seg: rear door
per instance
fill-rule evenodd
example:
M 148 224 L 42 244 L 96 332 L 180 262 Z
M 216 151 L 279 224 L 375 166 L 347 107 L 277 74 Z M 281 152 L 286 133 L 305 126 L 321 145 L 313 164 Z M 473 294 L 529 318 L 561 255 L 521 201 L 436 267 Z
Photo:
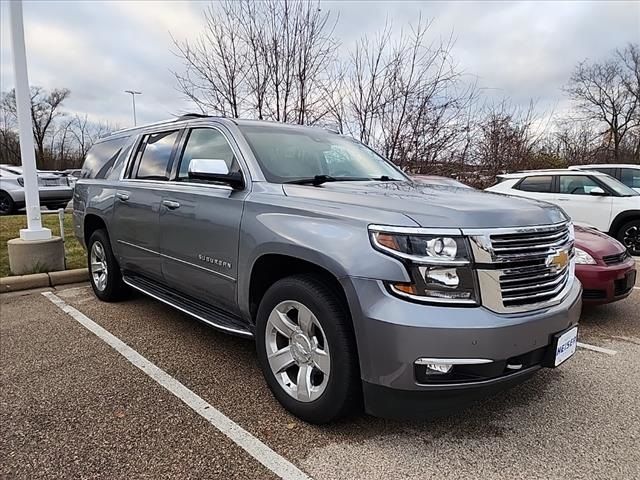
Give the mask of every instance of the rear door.
M 127 271 L 159 281 L 163 279 L 161 265 L 159 215 L 163 192 L 167 184 L 171 169 L 171 164 L 181 134 L 181 130 L 167 130 L 143 135 L 140 139 L 129 166 L 115 193 L 114 217 L 112 224 L 112 241 L 116 241 L 116 250 L 121 267 Z
M 232 138 L 220 129 L 213 127 L 196 127 L 185 133 L 185 138 L 171 181 L 165 186 L 160 207 L 161 250 L 163 258 L 163 274 L 169 286 L 191 297 L 222 308 L 233 313 L 237 312 L 236 292 L 237 266 L 240 225 L 244 201 L 249 189 L 235 190 L 226 185 L 188 179 L 188 166 L 191 159 L 217 159 L 226 161 L 229 171 L 240 171 L 239 152 Z
M 556 194 L 557 202 L 574 221 L 592 226 L 602 231 L 608 231 L 611 219 L 611 213 L 613 201 L 613 197 L 606 187 L 599 182 L 594 177 L 586 175 L 567 175 L 558 175 L 558 193 Z M 603 196 L 599 195 L 591 195 L 590 191 L 597 187 L 603 189 L 607 194 Z

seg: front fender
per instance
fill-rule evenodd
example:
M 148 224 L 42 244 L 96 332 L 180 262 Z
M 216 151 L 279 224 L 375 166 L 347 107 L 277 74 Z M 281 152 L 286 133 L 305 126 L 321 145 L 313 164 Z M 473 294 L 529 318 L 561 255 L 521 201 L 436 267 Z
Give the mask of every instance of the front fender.
M 407 271 L 400 261 L 374 250 L 370 243 L 367 228 L 369 222 L 362 219 L 333 216 L 325 213 L 283 209 L 263 208 L 260 204 L 246 205 L 243 217 L 239 249 L 239 257 L 238 300 L 241 310 L 245 312 L 249 312 L 249 289 L 252 269 L 257 260 L 263 255 L 272 254 L 286 255 L 318 265 L 331 273 L 338 279 L 348 277 L 361 277 L 391 281 L 404 282 L 410 281 Z M 404 219 L 403 223 L 411 224 L 409 219 Z

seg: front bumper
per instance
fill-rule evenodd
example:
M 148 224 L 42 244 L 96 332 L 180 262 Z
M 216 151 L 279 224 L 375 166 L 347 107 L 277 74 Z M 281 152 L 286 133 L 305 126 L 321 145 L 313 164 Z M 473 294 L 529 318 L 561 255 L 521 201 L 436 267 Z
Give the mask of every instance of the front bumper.
M 630 257 L 623 262 L 615 265 L 606 266 L 604 265 L 586 265 L 582 264 L 576 266 L 576 276 L 583 285 L 583 302 L 586 304 L 601 304 L 610 303 L 627 297 L 632 291 L 633 283 L 626 285 L 625 281 L 627 274 L 635 278 L 632 272 L 636 270 L 634 258 Z
M 391 296 L 380 281 L 360 278 L 347 278 L 343 283 L 351 309 L 357 341 L 366 410 L 373 415 L 387 417 L 412 417 L 436 414 L 441 408 L 448 410 L 525 380 L 543 365 L 540 356 L 534 358 L 520 370 L 503 374 L 506 363 L 536 352 L 543 352 L 551 344 L 553 335 L 577 324 L 581 310 L 581 285 L 576 281 L 564 301 L 555 306 L 535 311 L 515 314 L 498 314 L 481 307 L 468 308 L 435 306 L 413 303 Z M 426 384 L 418 382 L 414 363 L 421 357 L 465 359 L 487 359 L 492 361 L 493 373 L 486 379 L 438 384 Z M 496 367 L 500 370 L 496 377 Z

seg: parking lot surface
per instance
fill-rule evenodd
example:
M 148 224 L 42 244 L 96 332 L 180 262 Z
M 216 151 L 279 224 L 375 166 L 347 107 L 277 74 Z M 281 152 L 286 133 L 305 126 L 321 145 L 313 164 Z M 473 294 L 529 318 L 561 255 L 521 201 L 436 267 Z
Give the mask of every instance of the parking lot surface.
M 586 347 L 601 347 L 602 352 L 580 347 L 575 356 L 556 370 L 543 370 L 527 383 L 444 418 L 423 422 L 396 422 L 361 415 L 335 424 L 321 427 L 308 425 L 285 412 L 270 394 L 258 368 L 253 342 L 220 333 L 150 298 L 134 295 L 124 303 L 99 303 L 87 285 L 51 291 L 58 298 L 98 324 L 169 375 L 307 475 L 315 479 L 468 478 L 590 478 L 625 479 L 640 478 L 640 291 L 637 287 L 625 302 L 583 310 L 579 340 Z M 4 478 L 276 478 L 275 473 L 84 326 L 38 291 L 21 294 L 3 294 L 0 299 L 0 356 L 1 370 L 0 425 L 0 476 Z

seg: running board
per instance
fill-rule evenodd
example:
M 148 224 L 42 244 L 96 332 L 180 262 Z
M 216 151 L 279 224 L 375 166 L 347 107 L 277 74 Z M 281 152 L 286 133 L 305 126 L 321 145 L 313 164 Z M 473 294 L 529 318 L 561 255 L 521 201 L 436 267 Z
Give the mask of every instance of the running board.
M 218 308 L 206 304 L 200 301 L 181 295 L 166 287 L 146 278 L 136 275 L 124 274 L 123 279 L 124 283 L 137 290 L 151 297 L 175 308 L 189 315 L 210 326 L 230 334 L 246 337 L 253 337 L 253 333 L 249 331 L 240 317 L 228 313 Z

